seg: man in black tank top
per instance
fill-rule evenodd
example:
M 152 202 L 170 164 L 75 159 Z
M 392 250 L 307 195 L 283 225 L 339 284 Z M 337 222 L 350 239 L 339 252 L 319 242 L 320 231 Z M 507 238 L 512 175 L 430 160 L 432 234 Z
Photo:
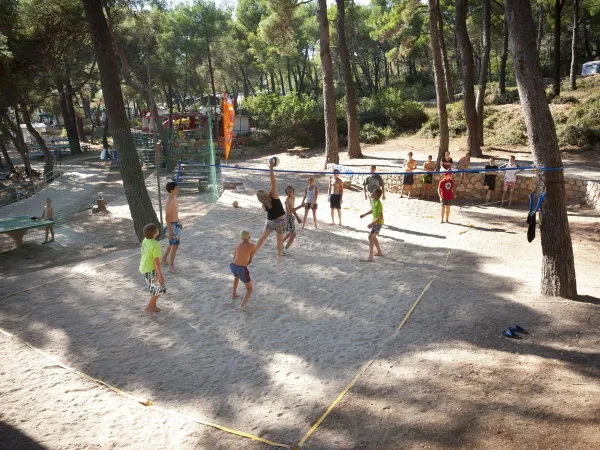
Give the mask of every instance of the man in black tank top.
M 285 214 L 285 210 L 277 193 L 277 189 L 275 175 L 273 170 L 274 166 L 270 161 L 270 177 L 271 187 L 270 191 L 258 190 L 257 197 L 262 204 L 265 211 L 267 211 L 267 219 L 264 231 L 256 246 L 256 253 L 258 251 L 273 230 L 277 233 L 277 257 L 280 258 L 282 254 L 283 242 L 283 236 L 286 230 Z

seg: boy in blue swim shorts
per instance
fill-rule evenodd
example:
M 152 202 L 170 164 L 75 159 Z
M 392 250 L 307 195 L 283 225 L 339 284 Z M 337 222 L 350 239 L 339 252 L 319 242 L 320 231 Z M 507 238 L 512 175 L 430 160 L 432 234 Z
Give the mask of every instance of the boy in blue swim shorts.
M 244 307 L 251 295 L 253 288 L 249 272 L 247 266 L 251 263 L 256 250 L 256 246 L 250 242 L 250 232 L 244 229 L 240 234 L 242 241 L 234 248 L 233 261 L 230 265 L 230 272 L 234 275 L 232 300 L 238 299 L 237 290 L 238 283 L 240 279 L 245 285 L 246 289 L 246 293 L 240 305 L 239 309 L 245 312 L 247 311 Z
M 180 223 L 178 217 L 178 201 L 176 197 L 179 192 L 178 184 L 174 182 L 168 182 L 166 185 L 166 190 L 170 194 L 165 207 L 167 227 L 164 231 L 168 234 L 169 244 L 161 261 L 162 265 L 167 263 L 167 258 L 169 258 L 169 265 L 168 272 L 177 273 L 177 271 L 174 265 L 175 258 L 179 245 L 181 237 L 181 231 L 183 227 Z

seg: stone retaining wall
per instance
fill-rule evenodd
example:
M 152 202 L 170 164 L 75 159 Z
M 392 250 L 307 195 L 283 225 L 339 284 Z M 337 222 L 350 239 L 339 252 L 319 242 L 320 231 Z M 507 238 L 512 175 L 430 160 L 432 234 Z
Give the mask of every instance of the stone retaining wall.
M 567 203 L 586 203 L 595 208 L 600 210 L 600 182 L 589 181 L 573 178 L 565 178 L 565 184 Z M 466 173 L 461 183 L 461 174 L 455 172 L 454 177 L 456 188 L 457 199 L 485 200 L 486 192 L 483 185 L 484 173 Z M 527 202 L 531 191 L 532 181 L 531 171 L 526 173 L 518 175 L 514 193 L 513 201 L 522 202 Z M 403 184 L 403 175 L 382 175 L 388 192 L 399 193 Z M 502 190 L 504 178 L 504 172 L 500 171 L 497 177 L 495 191 L 491 199 L 500 200 L 502 196 Z M 422 174 L 414 175 L 414 183 L 411 196 L 421 196 L 423 189 Z M 345 178 L 351 178 L 353 184 L 362 187 L 364 181 L 368 175 L 347 174 Z M 442 176 L 435 174 L 432 189 L 432 195 L 437 197 L 437 186 Z M 403 170 L 398 167 L 398 171 Z

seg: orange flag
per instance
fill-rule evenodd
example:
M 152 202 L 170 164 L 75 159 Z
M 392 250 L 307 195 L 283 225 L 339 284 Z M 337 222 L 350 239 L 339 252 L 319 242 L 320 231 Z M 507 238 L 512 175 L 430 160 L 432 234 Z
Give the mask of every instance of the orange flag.
M 222 104 L 222 108 L 224 131 L 225 159 L 227 162 L 229 155 L 233 139 L 234 129 L 235 114 L 233 102 L 225 91 L 223 98 Z

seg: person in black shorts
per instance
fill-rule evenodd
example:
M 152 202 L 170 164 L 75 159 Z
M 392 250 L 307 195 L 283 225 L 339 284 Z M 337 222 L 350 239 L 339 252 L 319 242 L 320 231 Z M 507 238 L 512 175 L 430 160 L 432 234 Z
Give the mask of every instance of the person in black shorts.
M 342 211 L 341 211 L 343 200 L 343 182 L 338 175 L 340 174 L 339 170 L 335 169 L 333 173 L 334 173 L 334 177 L 330 179 L 328 192 L 329 196 L 331 212 L 331 225 L 335 225 L 334 218 L 334 213 L 336 209 L 338 213 L 339 223 L 340 226 L 342 223 Z
M 409 151 L 408 155 L 408 159 L 405 161 L 404 166 L 406 172 L 403 178 L 403 183 L 400 198 L 402 198 L 404 193 L 407 193 L 407 197 L 410 198 L 414 183 L 414 175 L 409 172 L 413 172 L 417 167 L 417 161 L 413 159 L 413 153 Z
M 495 164 L 495 157 L 490 157 L 489 164 L 485 166 L 486 171 L 484 177 L 484 188 L 486 191 L 486 202 L 488 204 L 495 189 L 496 180 L 498 172 L 494 170 L 499 168 Z

